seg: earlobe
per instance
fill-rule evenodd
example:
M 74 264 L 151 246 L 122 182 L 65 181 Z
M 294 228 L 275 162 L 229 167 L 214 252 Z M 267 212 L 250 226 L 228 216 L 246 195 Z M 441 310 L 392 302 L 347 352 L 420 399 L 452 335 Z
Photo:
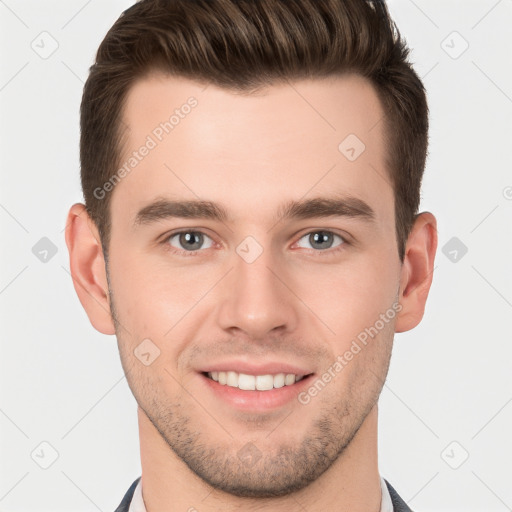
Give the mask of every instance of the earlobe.
M 115 334 L 115 328 L 111 313 L 109 302 L 105 262 L 102 248 L 97 229 L 87 212 L 84 204 L 76 203 L 71 207 L 67 217 L 65 237 L 70 259 L 70 270 L 75 290 L 83 307 L 86 312 L 91 323 L 95 329 L 104 334 Z
M 426 302 L 433 278 L 434 262 L 437 246 L 437 225 L 436 218 L 429 212 L 424 212 L 418 215 L 407 241 L 405 258 L 401 269 L 399 300 L 402 307 L 395 324 L 395 332 L 405 332 L 417 326 L 423 317 Z

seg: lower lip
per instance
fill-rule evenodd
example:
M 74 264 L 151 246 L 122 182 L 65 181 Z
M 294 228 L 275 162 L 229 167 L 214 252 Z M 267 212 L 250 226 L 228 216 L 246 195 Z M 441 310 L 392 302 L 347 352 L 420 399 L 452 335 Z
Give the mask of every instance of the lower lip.
M 313 375 L 312 373 L 291 385 L 286 385 L 282 387 L 264 391 L 254 390 L 243 390 L 231 386 L 219 384 L 218 382 L 211 379 L 203 374 L 200 374 L 205 383 L 213 393 L 228 404 L 241 410 L 258 412 L 262 412 L 281 407 L 294 400 L 298 402 L 298 394 L 308 387 Z

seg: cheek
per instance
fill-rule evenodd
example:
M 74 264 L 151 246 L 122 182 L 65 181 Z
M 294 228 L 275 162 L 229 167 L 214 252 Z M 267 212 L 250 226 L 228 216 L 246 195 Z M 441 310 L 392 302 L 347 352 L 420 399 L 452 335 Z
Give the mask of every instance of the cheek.
M 118 320 L 130 334 L 123 333 L 123 342 L 127 348 L 133 348 L 146 338 L 153 340 L 165 352 L 166 360 L 175 356 L 186 342 L 187 337 L 185 332 L 197 311 L 195 307 L 217 278 L 214 269 L 210 269 L 195 267 L 194 271 L 183 268 L 170 268 L 162 258 L 153 258 L 140 253 L 131 254 L 118 252 L 115 258 L 111 256 L 111 283 Z
M 171 283 L 169 272 L 155 267 L 149 258 L 137 252 L 131 254 L 127 252 L 122 253 L 119 251 L 115 257 L 111 256 L 111 283 L 114 291 L 118 313 L 124 316 L 124 320 L 133 324 L 147 319 L 153 322 L 157 317 L 158 308 L 167 310 L 168 302 L 179 289 L 179 283 Z M 123 245 L 118 243 L 118 247 Z
M 298 294 L 315 314 L 336 334 L 332 335 L 340 345 L 348 343 L 364 329 L 374 325 L 377 320 L 391 308 L 395 299 L 398 286 L 399 267 L 395 263 L 391 254 L 387 257 L 368 253 L 331 267 L 313 266 L 303 273 L 308 277 L 302 278 Z

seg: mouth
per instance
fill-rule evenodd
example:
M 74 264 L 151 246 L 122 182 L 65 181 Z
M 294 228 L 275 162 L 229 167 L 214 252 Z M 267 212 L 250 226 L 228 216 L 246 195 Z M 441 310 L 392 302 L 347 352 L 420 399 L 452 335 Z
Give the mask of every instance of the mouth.
M 219 384 L 235 388 L 246 391 L 268 391 L 294 385 L 296 383 L 312 374 L 301 375 L 290 373 L 265 374 L 259 375 L 254 375 L 230 371 L 212 371 L 210 372 L 203 372 L 203 375 Z
M 253 374 L 237 372 L 230 370 L 214 370 L 199 372 L 203 383 L 205 395 L 220 403 L 223 407 L 227 406 L 231 409 L 247 413 L 267 414 L 271 411 L 277 411 L 286 406 L 301 406 L 298 398 L 300 393 L 310 385 L 314 377 L 314 373 L 304 374 L 286 373 L 282 372 L 276 373 L 265 373 Z

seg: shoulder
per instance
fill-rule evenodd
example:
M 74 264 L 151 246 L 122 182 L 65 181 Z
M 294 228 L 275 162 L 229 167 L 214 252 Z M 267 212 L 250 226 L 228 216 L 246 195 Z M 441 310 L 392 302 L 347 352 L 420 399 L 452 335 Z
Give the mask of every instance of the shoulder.
M 115 512 L 128 512 L 129 510 L 130 505 L 136 487 L 141 477 L 139 476 L 131 485 L 127 491 L 118 507 L 116 508 Z
M 391 499 L 393 506 L 394 512 L 413 512 L 403 499 L 399 495 L 389 482 L 385 478 L 384 480 L 388 489 Z

